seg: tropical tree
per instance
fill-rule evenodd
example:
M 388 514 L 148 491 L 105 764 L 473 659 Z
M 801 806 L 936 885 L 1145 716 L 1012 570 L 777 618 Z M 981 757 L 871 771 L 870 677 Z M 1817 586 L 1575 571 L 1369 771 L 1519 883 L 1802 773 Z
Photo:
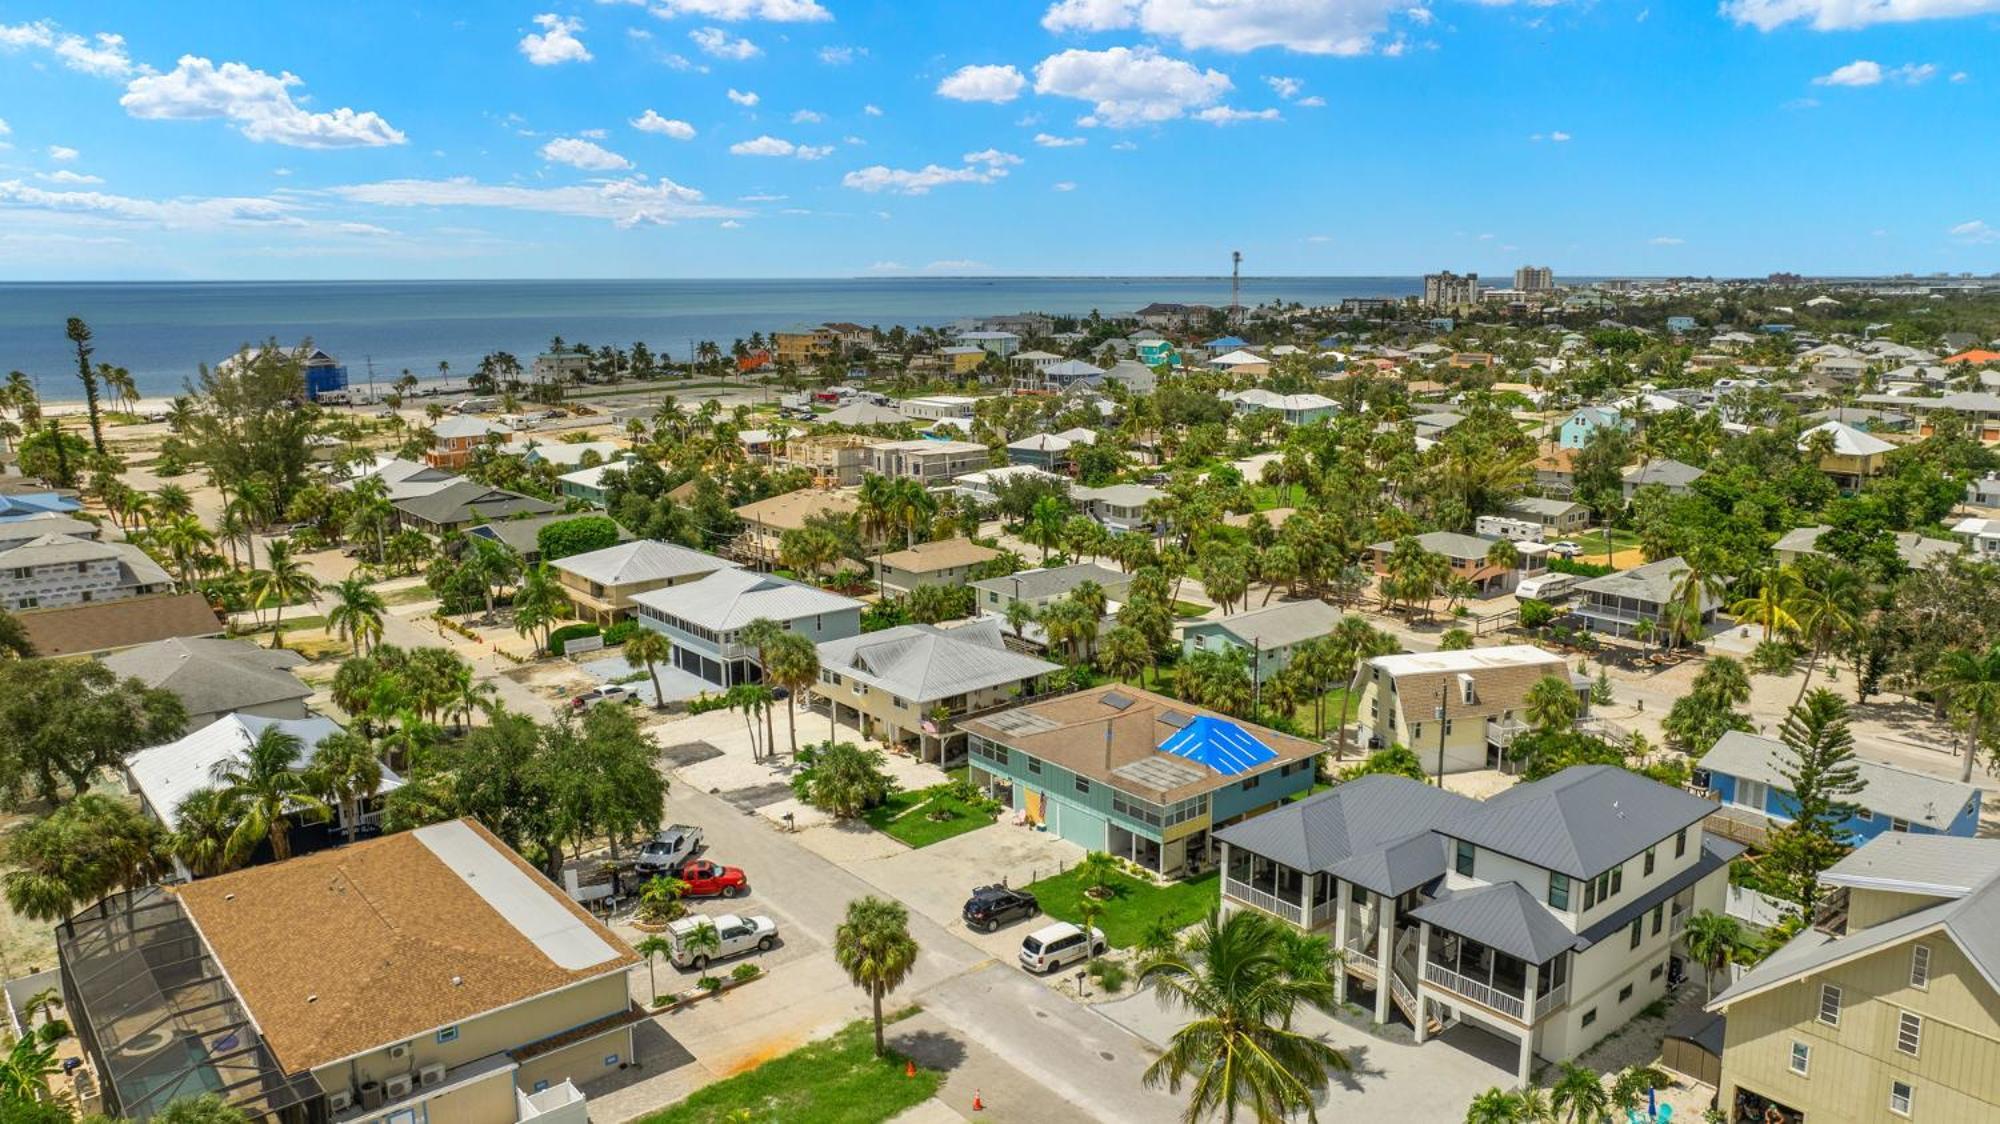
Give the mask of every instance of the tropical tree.
M 326 617 L 338 637 L 349 641 L 355 654 L 359 655 L 381 641 L 387 606 L 382 596 L 363 581 L 350 577 L 328 587 L 334 602 Z
M 38 654 L 25 627 L 17 617 L 0 609 L 0 659 L 31 659 Z
M 1961 768 L 1961 782 L 1970 782 L 1974 761 L 1983 748 L 1983 736 L 2000 718 L 2000 643 L 1980 652 L 1954 648 L 1941 654 L 1932 672 L 1931 683 L 1946 701 L 1949 708 L 1958 712 L 1966 722 L 1967 736 Z
M 172 1102 L 163 1110 L 150 1118 L 160 1124 L 248 1124 L 248 1118 L 243 1111 L 225 1102 L 219 1094 L 205 1093 L 197 1096 L 184 1098 Z
M 1683 938 L 1690 955 L 1704 967 L 1706 995 L 1712 1001 L 1714 994 L 1714 976 L 1735 960 L 1745 943 L 1745 934 L 1739 921 L 1727 915 L 1704 910 L 1692 915 L 1687 921 Z
M 850 819 L 883 801 L 894 788 L 893 781 L 883 770 L 884 757 L 880 750 L 859 747 L 850 742 L 837 742 L 806 751 L 803 761 L 805 768 L 794 780 L 794 788 L 805 802 L 840 819 Z
M 656 710 L 664 708 L 665 703 L 656 666 L 672 660 L 672 644 L 663 632 L 640 626 L 627 640 L 624 646 L 624 656 L 628 663 L 636 663 L 643 667 L 650 678 L 654 689 Z
M 279 539 L 269 543 L 266 548 L 266 567 L 251 574 L 248 591 L 254 602 L 260 606 L 268 602 L 275 607 L 272 648 L 282 648 L 282 616 L 286 604 L 312 599 L 317 595 L 320 585 L 293 555 L 293 547 L 289 540 Z
M 1042 552 L 1041 562 L 1046 564 L 1051 550 L 1063 545 L 1063 534 L 1068 508 L 1062 499 L 1053 495 L 1043 495 L 1035 501 L 1021 532 L 1021 537 L 1031 545 L 1039 547 Z
M 1799 563 L 1799 587 L 1789 613 L 1798 623 L 1798 631 L 1810 646 L 1809 659 L 1796 701 L 1803 700 L 1814 672 L 1824 657 L 1854 635 L 1859 629 L 1867 593 L 1866 583 L 1859 571 L 1849 565 L 1810 555 Z
M 1757 591 L 1730 604 L 1725 611 L 1729 616 L 1744 624 L 1756 623 L 1761 629 L 1763 640 L 1770 641 L 1780 634 L 1790 635 L 1799 631 L 1799 621 L 1792 615 L 1791 607 L 1797 603 L 1799 582 L 1796 574 L 1787 568 L 1774 566 L 1764 570 L 1758 580 Z
M 1561 1064 L 1558 1078 L 1549 1089 L 1550 1105 L 1555 1118 L 1565 1124 L 1599 1124 L 1609 1118 L 1611 1099 L 1599 1073 L 1575 1063 L 1566 1061 Z
M 1790 820 L 1771 839 L 1766 860 L 1786 876 L 1796 898 L 1810 916 L 1819 891 L 1819 875 L 1847 851 L 1843 824 L 1857 809 L 1846 798 L 1859 794 L 1866 787 L 1860 777 L 1849 724 L 1847 704 L 1831 691 L 1820 687 L 1792 707 L 1779 733 L 1786 752 L 1774 764 L 1787 785 Z
M 748 623 L 739 633 L 740 642 L 755 649 L 757 666 L 761 669 L 766 669 L 767 677 L 771 650 L 789 630 L 769 618 L 759 617 Z M 775 731 L 771 705 L 776 699 L 768 699 L 763 709 L 765 744 L 768 752 L 775 752 L 769 748 L 775 745 Z
M 367 739 L 351 732 L 344 731 L 327 736 L 313 751 L 306 772 L 308 786 L 338 807 L 348 843 L 356 841 L 361 824 L 361 806 L 380 792 L 384 774 L 379 748 Z
M 1524 713 L 1530 725 L 1539 733 L 1550 733 L 1569 729 L 1574 725 L 1581 712 L 1581 703 L 1575 689 L 1565 677 L 1557 675 L 1545 675 L 1531 685 L 1523 699 Z
M 660 994 L 657 986 L 656 967 L 656 959 L 663 955 L 671 955 L 674 949 L 673 943 L 663 936 L 655 934 L 644 937 L 633 945 L 634 951 L 645 957 L 649 975 L 649 994 L 657 999 Z
M 1316 1121 L 1314 1097 L 1326 1088 L 1330 1073 L 1350 1069 L 1348 1056 L 1314 1036 L 1290 1030 L 1290 1020 L 1300 1004 L 1326 1006 L 1332 1002 L 1333 986 L 1325 972 L 1294 977 L 1275 921 L 1244 910 L 1224 918 L 1212 911 L 1180 948 L 1146 958 L 1139 970 L 1140 987 L 1153 990 L 1168 1007 L 1190 1013 L 1192 1019 L 1172 1034 L 1167 1049 L 1145 1070 L 1144 1084 L 1178 1093 L 1185 1082 L 1193 1087 L 1183 1121 L 1190 1124 L 1216 1114 L 1232 1120 L 1242 1107 L 1261 1122 L 1277 1122 L 1297 1115 Z
M 876 1057 L 885 1054 L 883 1008 L 883 998 L 907 980 L 919 956 L 919 946 L 909 931 L 907 910 L 900 904 L 868 896 L 849 903 L 845 920 L 837 927 L 834 942 L 834 956 L 854 985 L 869 993 L 873 1012 Z
M 1120 623 L 1105 634 L 1099 646 L 1097 658 L 1104 671 L 1119 679 L 1129 681 L 1142 681 L 1145 670 L 1153 664 L 1153 656 L 1150 645 L 1144 636 L 1133 626 Z
M 107 451 L 103 436 L 98 376 L 90 365 L 92 332 L 82 318 L 70 317 L 67 321 L 65 334 L 74 347 L 78 368 L 78 377 L 84 390 L 87 413 L 95 452 L 102 457 Z
M 166 872 L 167 836 L 163 827 L 128 804 L 97 793 L 85 793 L 51 813 L 14 830 L 5 838 L 4 857 L 9 868 L 0 881 L 7 903 L 17 913 L 38 921 L 59 921 L 117 889 L 143 886 Z
M 225 852 L 231 864 L 240 863 L 253 853 L 260 841 L 269 840 L 275 860 L 290 858 L 291 815 L 296 813 L 315 821 L 325 820 L 331 812 L 326 803 L 310 791 L 311 785 L 297 769 L 303 749 L 302 739 L 277 725 L 266 726 L 240 756 L 217 764 L 211 776 L 216 787 L 239 808 L 239 819 L 228 840 Z
M 177 823 L 168 845 L 173 855 L 197 876 L 209 876 L 224 872 L 234 866 L 229 856 L 229 840 L 240 818 L 238 804 L 220 789 L 204 788 L 191 793 L 178 806 L 176 815 Z
M 1545 1117 L 1540 1108 L 1539 1090 L 1534 1089 L 1515 1091 L 1493 1087 L 1475 1096 L 1468 1108 L 1464 1124 L 1539 1124 Z
M 54 1106 L 59 1104 L 48 1078 L 62 1071 L 59 1044 L 72 1035 L 66 1021 L 51 1019 L 16 1039 L 0 1057 L 0 1105 L 8 1106 L 8 1117 L 25 1121 L 33 1120 L 38 1117 L 15 1106 Z M 63 1111 L 59 1118 L 69 1119 L 68 1111 Z
M 811 639 L 799 633 L 787 631 L 779 636 L 768 650 L 766 672 L 768 678 L 786 689 L 790 694 L 786 707 L 788 718 L 788 736 L 792 757 L 797 758 L 796 715 L 805 698 L 805 693 L 818 678 L 820 669 L 817 647 Z
M 1671 1077 L 1662 1070 L 1651 1066 L 1634 1066 L 1620 1073 L 1614 1080 L 1611 1094 L 1614 1110 L 1629 1113 L 1636 1113 L 1651 1091 L 1673 1084 Z
M 550 566 L 545 563 L 526 568 L 513 595 L 514 623 L 516 633 L 527 637 L 539 631 L 538 649 L 546 653 L 549 645 L 549 636 L 556 622 L 562 619 L 568 602 Z

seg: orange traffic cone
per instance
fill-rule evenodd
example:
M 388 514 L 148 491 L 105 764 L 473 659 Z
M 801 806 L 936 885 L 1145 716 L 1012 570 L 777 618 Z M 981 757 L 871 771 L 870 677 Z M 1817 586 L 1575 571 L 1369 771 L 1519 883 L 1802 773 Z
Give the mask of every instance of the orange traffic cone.
M 906 1059 L 905 1078 L 912 1078 L 917 1074 L 914 1066 L 913 1060 Z
M 973 1099 L 972 1106 L 973 1111 L 983 1111 L 984 1107 L 979 1090 L 975 1089 L 975 1095 Z

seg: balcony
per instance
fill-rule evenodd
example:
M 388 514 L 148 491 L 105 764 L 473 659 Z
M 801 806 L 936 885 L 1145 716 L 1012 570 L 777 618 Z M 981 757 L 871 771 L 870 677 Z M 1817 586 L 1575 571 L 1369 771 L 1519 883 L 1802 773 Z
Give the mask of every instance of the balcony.
M 1529 731 L 1530 726 L 1519 718 L 1489 718 L 1486 723 L 1486 737 L 1489 744 L 1503 748 L 1509 747 L 1516 738 Z
M 1301 905 L 1286 901 L 1274 894 L 1259 889 L 1233 878 L 1226 878 L 1224 882 L 1224 894 L 1231 899 L 1287 921 L 1301 928 L 1305 927 L 1305 911 Z
M 1524 1000 L 1481 982 L 1472 979 L 1434 962 L 1424 964 L 1424 978 L 1430 984 L 1526 1025 Z
M 532 1094 L 517 1089 L 517 1123 L 522 1124 L 532 1121 L 542 1124 L 586 1124 L 588 1118 L 587 1099 L 568 1079 Z

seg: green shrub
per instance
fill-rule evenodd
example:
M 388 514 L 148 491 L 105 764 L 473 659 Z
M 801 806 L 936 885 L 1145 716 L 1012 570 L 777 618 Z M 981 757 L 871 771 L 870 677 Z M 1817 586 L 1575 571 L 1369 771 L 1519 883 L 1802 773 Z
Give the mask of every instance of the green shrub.
M 561 653 L 567 641 L 592 637 L 600 635 L 600 629 L 596 624 L 578 623 L 555 629 L 549 636 L 548 651 Z
M 631 619 L 625 619 L 617 622 L 603 632 L 604 639 L 607 646 L 616 646 L 624 644 L 640 626 L 637 620 Z
M 1121 990 L 1127 981 L 1127 970 L 1123 964 L 1116 961 L 1099 959 L 1092 961 L 1088 969 L 1089 974 L 1106 992 L 1115 993 Z
M 747 981 L 755 978 L 761 974 L 761 969 L 757 964 L 745 962 L 738 965 L 731 971 L 731 978 L 739 982 Z

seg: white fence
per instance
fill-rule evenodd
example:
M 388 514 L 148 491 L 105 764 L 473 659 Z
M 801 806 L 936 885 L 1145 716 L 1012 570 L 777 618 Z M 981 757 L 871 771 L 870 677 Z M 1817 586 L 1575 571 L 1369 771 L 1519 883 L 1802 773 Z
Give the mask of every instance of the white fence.
M 1798 912 L 1798 905 L 1752 889 L 1731 884 L 1727 890 L 1725 913 L 1763 929 L 1772 928 L 1787 914 Z

